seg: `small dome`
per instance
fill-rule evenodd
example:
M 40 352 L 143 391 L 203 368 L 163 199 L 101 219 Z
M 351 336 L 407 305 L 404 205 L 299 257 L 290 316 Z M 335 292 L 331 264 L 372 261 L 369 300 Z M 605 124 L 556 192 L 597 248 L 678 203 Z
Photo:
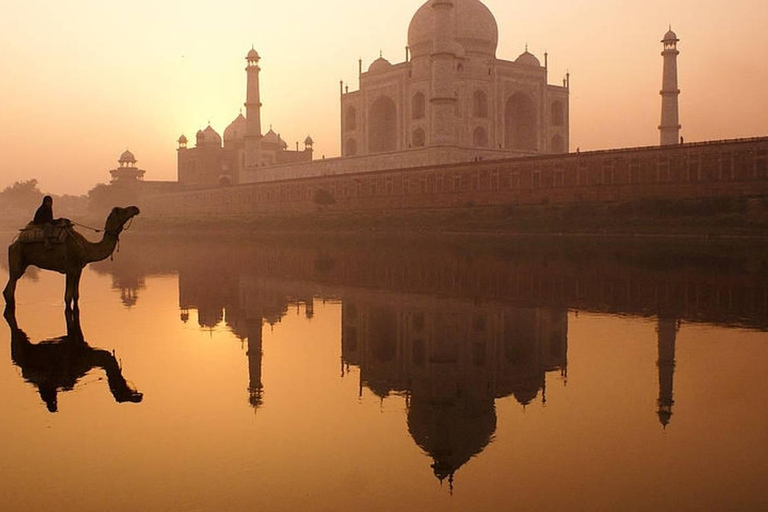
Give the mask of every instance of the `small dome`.
M 389 70 L 393 67 L 391 63 L 382 57 L 380 57 L 373 62 L 368 69 L 368 73 L 375 73 L 384 72 Z
M 538 58 L 526 50 L 526 51 L 517 58 L 515 62 L 518 64 L 528 66 L 541 67 L 541 64 Z
M 250 61 L 251 60 L 259 61 L 260 57 L 257 51 L 253 48 L 247 53 L 247 55 L 246 59 Z
M 309 146 L 314 144 L 314 142 L 311 136 L 307 136 L 305 140 L 304 139 L 304 144 Z
M 224 138 L 223 136 L 225 142 L 241 140 L 245 137 L 246 123 L 246 118 L 241 114 L 224 130 Z
M 455 42 L 461 45 L 467 52 L 486 56 L 495 57 L 498 41 L 498 25 L 491 11 L 479 0 L 454 0 L 454 8 L 452 14 L 452 34 Z M 408 30 L 408 44 L 414 58 L 429 55 L 435 32 L 435 15 L 431 0 L 422 5 L 413 17 Z
M 126 150 L 126 151 L 122 153 L 118 162 L 121 163 L 130 163 L 132 164 L 137 162 L 137 161 L 134 155 L 128 150 Z
M 179 143 L 181 144 L 185 144 L 189 141 L 188 140 L 185 135 L 182 134 L 178 140 Z
M 222 140 L 220 135 L 209 125 L 202 131 L 204 138 L 206 144 L 216 144 L 221 146 Z
M 675 32 L 670 28 L 670 30 L 666 33 L 662 42 L 677 42 L 680 40 L 679 39 Z
M 278 144 L 280 143 L 280 139 L 278 135 L 270 128 L 268 132 L 262 136 L 262 143 L 269 144 Z

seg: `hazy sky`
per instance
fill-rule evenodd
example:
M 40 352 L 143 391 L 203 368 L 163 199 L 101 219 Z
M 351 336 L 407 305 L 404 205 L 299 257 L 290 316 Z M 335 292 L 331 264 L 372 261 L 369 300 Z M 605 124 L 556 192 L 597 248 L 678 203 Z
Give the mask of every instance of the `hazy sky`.
M 288 2 L 244 1 L 71 0 L 67 2 L 28 0 L 0 4 L 0 188 L 20 179 L 37 178 L 44 192 L 83 194 L 97 182 L 107 182 L 120 153 L 130 147 L 149 180 L 173 180 L 176 176 L 176 140 L 182 132 L 193 141 L 195 132 L 209 122 L 220 133 L 238 114 L 245 97 L 244 55 L 253 43 L 261 55 L 262 126 L 265 132 L 271 124 L 291 145 L 310 134 L 316 142 L 316 157 L 339 155 L 339 79 L 350 82 L 350 90 L 357 90 L 357 58 L 362 58 L 366 67 L 382 52 L 392 62 L 403 61 L 409 20 L 424 0 L 292 0 Z M 567 70 L 572 72 L 571 121 L 571 150 L 656 144 L 658 140 L 662 60 L 660 40 L 671 22 L 680 39 L 681 120 L 686 141 L 768 135 L 768 29 L 768 2 L 762 0 L 717 1 L 713 0 L 484 0 L 498 20 L 500 36 L 497 58 L 514 60 L 527 44 L 538 57 L 550 51 L 550 83 L 560 83 Z

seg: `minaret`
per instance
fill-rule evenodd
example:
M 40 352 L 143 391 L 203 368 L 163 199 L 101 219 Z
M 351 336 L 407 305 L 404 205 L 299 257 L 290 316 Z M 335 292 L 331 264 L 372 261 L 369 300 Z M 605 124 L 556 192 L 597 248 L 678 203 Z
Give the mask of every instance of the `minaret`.
M 659 127 L 661 144 L 662 146 L 679 144 L 680 140 L 680 131 L 678 98 L 680 93 L 678 86 L 677 67 L 677 57 L 679 53 L 677 46 L 679 39 L 671 27 L 662 41 L 665 50 L 660 54 L 664 57 L 663 86 L 661 91 L 662 101 L 661 123 Z
M 658 334 L 658 359 L 657 364 L 659 376 L 659 388 L 658 409 L 657 413 L 660 421 L 665 428 L 670 421 L 672 414 L 672 407 L 674 403 L 673 396 L 673 381 L 675 366 L 675 351 L 676 339 L 678 328 L 677 320 L 664 318 L 659 318 L 657 330 Z
M 260 163 L 260 145 L 261 133 L 260 110 L 261 106 L 259 84 L 259 76 L 260 68 L 258 64 L 260 60 L 259 54 L 252 48 L 248 53 L 246 58 L 247 64 L 246 70 L 247 74 L 247 95 L 245 104 L 246 110 L 246 128 L 244 137 L 246 157 L 246 167 L 257 167 Z
M 454 79 L 455 53 L 452 34 L 452 17 L 454 13 L 454 0 L 433 0 L 432 5 L 435 23 L 433 47 L 431 57 L 431 88 L 430 109 L 431 113 L 430 146 L 448 146 L 457 144 L 455 111 L 457 102 L 454 89 Z

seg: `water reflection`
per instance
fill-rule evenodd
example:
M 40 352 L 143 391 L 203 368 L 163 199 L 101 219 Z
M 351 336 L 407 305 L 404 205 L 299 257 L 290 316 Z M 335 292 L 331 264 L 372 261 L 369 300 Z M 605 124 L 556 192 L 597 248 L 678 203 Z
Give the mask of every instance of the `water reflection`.
M 58 412 L 58 393 L 72 391 L 81 379 L 95 369 L 105 370 L 110 391 L 116 402 L 120 403 L 127 402 L 137 403 L 142 401 L 143 395 L 128 384 L 122 373 L 122 369 L 113 354 L 105 350 L 93 348 L 86 341 L 83 335 L 78 311 L 65 311 L 67 330 L 66 335 L 32 344 L 26 333 L 19 327 L 13 309 L 6 308 L 4 316 L 11 330 L 11 355 L 13 363 L 21 369 L 23 379 L 37 388 L 41 398 L 50 412 Z
M 406 394 L 408 429 L 414 441 L 433 459 L 432 470 L 441 481 L 447 478 L 452 486 L 454 473 L 490 443 L 496 429 L 495 400 L 512 395 L 524 407 L 541 395 L 542 402 L 546 402 L 546 373 L 555 371 L 564 378 L 567 370 L 567 311 L 542 308 L 525 309 L 501 305 L 475 305 L 454 300 L 422 299 L 394 294 L 359 295 L 342 303 L 342 356 L 345 364 L 359 366 L 361 384 L 383 399 L 392 392 Z
M 673 395 L 673 384 L 675 365 L 675 349 L 677 333 L 679 329 L 679 323 L 676 319 L 663 318 L 659 318 L 657 330 L 658 334 L 658 359 L 657 364 L 659 375 L 659 397 L 657 401 L 659 419 L 664 428 L 669 424 L 672 416 L 672 408 L 674 404 Z
M 293 308 L 303 308 L 307 318 L 312 319 L 315 299 L 340 302 L 342 377 L 357 367 L 361 394 L 365 388 L 383 400 L 394 394 L 406 398 L 407 429 L 414 442 L 432 459 L 431 468 L 437 478 L 453 483 L 454 473 L 493 442 L 497 427 L 497 400 L 511 397 L 524 408 L 538 401 L 547 404 L 547 383 L 567 383 L 569 310 L 656 318 L 656 363 L 657 374 L 646 373 L 658 386 L 655 412 L 661 427 L 667 428 L 673 417 L 677 334 L 682 322 L 703 322 L 727 326 L 768 327 L 768 266 L 763 253 L 693 249 L 693 254 L 684 248 L 656 251 L 646 246 L 613 247 L 611 251 L 601 251 L 589 246 L 555 247 L 507 246 L 468 251 L 462 247 L 376 246 L 335 244 L 301 245 L 292 243 L 209 246 L 185 243 L 159 247 L 149 245 L 125 256 L 119 267 L 105 268 L 116 282 L 144 283 L 144 276 L 178 272 L 180 320 L 187 323 L 193 310 L 202 329 L 214 329 L 223 324 L 247 345 L 249 375 L 248 402 L 254 409 L 263 405 L 267 394 L 262 380 L 263 330 L 278 323 Z

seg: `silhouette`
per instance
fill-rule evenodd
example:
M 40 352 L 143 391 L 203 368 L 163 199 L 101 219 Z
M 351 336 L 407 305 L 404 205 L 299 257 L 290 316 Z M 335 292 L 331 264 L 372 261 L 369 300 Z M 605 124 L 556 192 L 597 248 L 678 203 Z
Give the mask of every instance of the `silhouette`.
M 51 196 L 45 196 L 41 205 L 37 210 L 34 217 L 32 223 L 36 225 L 42 225 L 54 222 L 53 221 L 53 216 L 52 205 L 53 201 Z
M 3 293 L 7 306 L 13 308 L 15 304 L 15 292 L 16 284 L 30 264 L 43 269 L 55 271 L 66 275 L 65 305 L 67 309 L 78 308 L 79 292 L 79 284 L 82 270 L 88 263 L 104 260 L 112 254 L 125 224 L 140 212 L 134 205 L 127 208 L 113 208 L 107 219 L 102 240 L 97 243 L 90 242 L 74 230 L 70 230 L 63 243 L 47 248 L 43 242 L 28 242 L 14 241 L 9 248 L 9 279 Z
M 673 395 L 674 372 L 676 364 L 675 359 L 675 349 L 677 333 L 679 329 L 678 321 L 674 319 L 659 317 L 657 329 L 658 337 L 658 357 L 657 364 L 659 376 L 659 397 L 657 401 L 658 409 L 657 413 L 664 430 L 670 422 L 673 414 L 672 409 L 674 404 Z
M 440 482 L 447 481 L 451 493 L 457 471 L 482 452 L 493 440 L 497 423 L 495 400 L 512 396 L 524 409 L 540 396 L 543 404 L 546 400 L 546 374 L 557 370 L 564 379 L 567 366 L 567 312 L 554 308 L 522 308 L 501 304 L 477 304 L 449 299 L 425 300 L 406 295 L 368 294 L 359 291 L 357 297 L 345 298 L 342 307 L 342 376 L 345 364 L 360 368 L 360 390 L 365 387 L 383 400 L 393 392 L 407 396 L 407 428 L 414 441 L 432 460 L 431 469 Z
M 57 412 L 58 408 L 57 398 L 60 391 L 72 391 L 79 380 L 95 368 L 103 369 L 106 373 L 109 388 L 115 400 L 120 403 L 127 402 L 138 403 L 142 401 L 143 394 L 131 388 L 123 377 L 121 369 L 114 355 L 106 350 L 94 349 L 85 341 L 82 331 L 78 312 L 67 309 L 65 313 L 67 325 L 67 335 L 33 344 L 25 332 L 18 327 L 13 308 L 5 308 L 4 316 L 11 330 L 11 355 L 13 363 L 21 369 L 23 379 L 35 386 L 50 412 Z

